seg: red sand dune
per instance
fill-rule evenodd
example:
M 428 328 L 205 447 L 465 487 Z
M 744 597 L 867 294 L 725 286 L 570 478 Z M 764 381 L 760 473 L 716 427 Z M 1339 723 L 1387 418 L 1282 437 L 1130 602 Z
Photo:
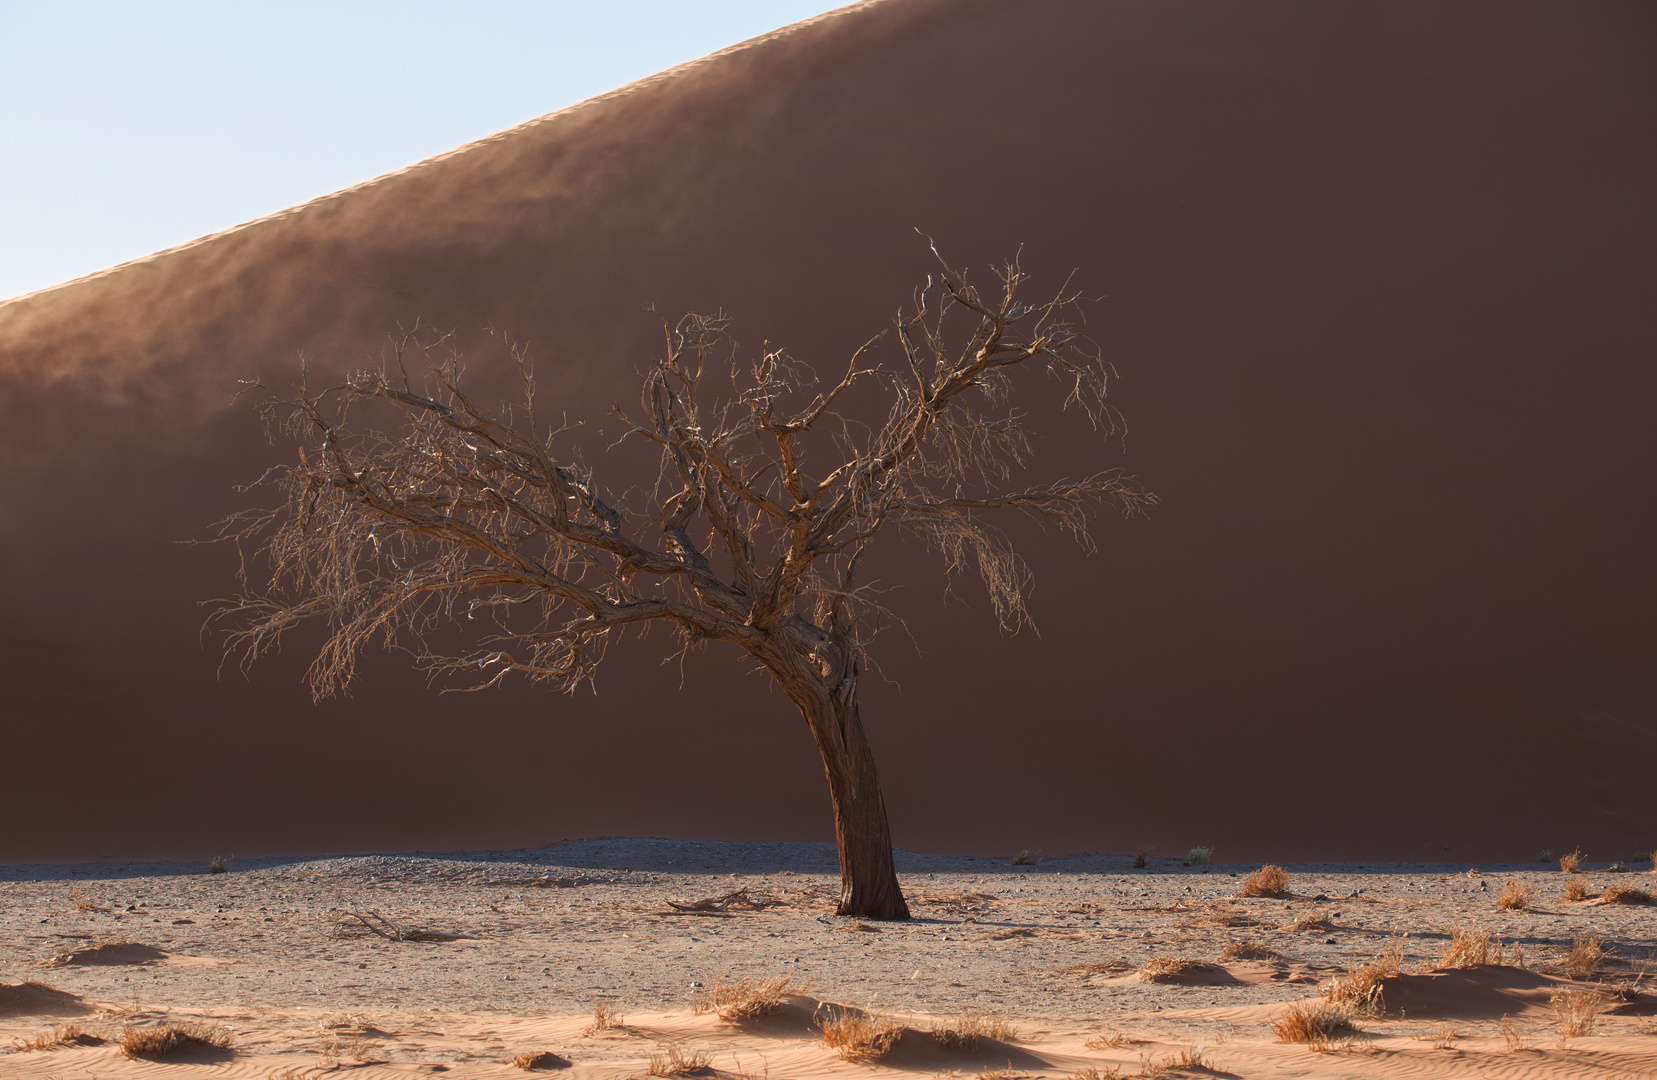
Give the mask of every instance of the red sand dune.
M 198 638 L 203 601 L 233 590 L 231 552 L 180 545 L 247 500 L 233 489 L 293 449 L 265 442 L 236 380 L 290 381 L 301 351 L 328 373 L 361 363 L 400 321 L 456 328 L 474 346 L 487 323 L 533 341 L 558 407 L 597 424 L 611 400 L 631 400 L 657 334 L 639 307 L 730 311 L 743 342 L 785 342 L 799 358 L 830 368 L 887 319 L 929 265 L 914 226 L 979 268 L 1017 248 L 1051 287 L 1078 266 L 1131 428 L 1125 456 L 1059 427 L 1039 449 L 1054 474 L 1125 463 L 1165 500 L 1151 522 L 1103 522 L 1100 553 L 1083 561 L 1059 538 L 1029 538 L 1039 635 L 1002 638 L 972 588 L 946 609 L 937 564 L 898 544 L 884 568 L 922 651 L 889 638 L 863 697 L 901 847 L 977 851 L 1216 847 L 1216 858 L 1525 858 L 1544 845 L 1609 860 L 1657 843 L 1657 463 L 1652 298 L 1657 292 L 1657 9 L 1632 3 L 1145 0 L 886 0 L 819 19 L 342 193 L 69 285 L 0 304 L 0 683 L 8 794 L 0 857 L 502 845 L 597 833 L 827 839 L 828 806 L 811 740 L 785 700 L 722 653 L 664 669 L 665 635 L 613 657 L 595 698 L 524 688 L 438 697 L 396 658 L 376 659 L 353 699 L 312 706 L 299 683 L 304 641 L 243 680 Z

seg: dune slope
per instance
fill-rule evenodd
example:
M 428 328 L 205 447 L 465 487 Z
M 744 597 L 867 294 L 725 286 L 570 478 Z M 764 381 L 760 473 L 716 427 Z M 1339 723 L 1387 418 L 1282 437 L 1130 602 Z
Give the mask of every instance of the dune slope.
M 261 432 L 238 380 L 291 384 L 301 353 L 325 376 L 365 363 L 400 323 L 456 329 L 487 384 L 486 325 L 531 341 L 559 410 L 590 423 L 594 464 L 626 478 L 640 463 L 601 450 L 608 404 L 632 399 L 657 337 L 640 306 L 731 312 L 741 341 L 781 343 L 825 371 L 884 323 L 929 267 L 916 227 L 979 268 L 1016 250 L 1052 288 L 1077 267 L 1131 427 L 1125 451 L 1057 424 L 1038 450 L 1055 475 L 1126 464 L 1165 500 L 1152 522 L 1102 522 L 1094 557 L 1029 530 L 1039 634 L 1001 637 L 970 583 L 947 608 L 938 564 L 898 544 L 883 565 L 917 644 L 890 637 L 863 693 L 900 845 L 936 851 L 1216 846 L 1231 858 L 1527 858 L 1543 845 L 1614 859 L 1656 844 L 1657 688 L 1650 659 L 1657 647 L 1657 458 L 1650 436 L 1657 163 L 1652 11 L 1619 3 L 1323 4 L 1060 0 L 886 0 L 826 16 L 344 192 L 97 276 L 0 305 L 0 686 L 13 806 L 0 857 L 511 844 L 601 832 L 791 839 L 828 836 L 827 801 L 810 740 L 782 697 L 719 652 L 662 669 L 663 637 L 624 649 L 593 694 L 435 695 L 394 656 L 374 660 L 353 699 L 313 706 L 299 682 L 307 641 L 242 679 L 200 638 L 201 602 L 234 590 L 232 551 L 181 545 L 251 498 L 234 489 L 294 450 Z

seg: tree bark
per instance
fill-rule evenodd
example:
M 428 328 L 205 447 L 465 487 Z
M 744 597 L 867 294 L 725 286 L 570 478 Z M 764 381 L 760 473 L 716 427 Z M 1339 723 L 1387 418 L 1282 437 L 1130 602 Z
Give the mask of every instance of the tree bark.
M 910 914 L 896 876 L 889 825 L 875 762 L 862 727 L 857 700 L 858 666 L 849 650 L 825 664 L 834 683 L 795 688 L 784 683 L 808 723 L 822 755 L 834 811 L 841 879 L 841 893 L 837 914 L 884 921 L 909 919 Z

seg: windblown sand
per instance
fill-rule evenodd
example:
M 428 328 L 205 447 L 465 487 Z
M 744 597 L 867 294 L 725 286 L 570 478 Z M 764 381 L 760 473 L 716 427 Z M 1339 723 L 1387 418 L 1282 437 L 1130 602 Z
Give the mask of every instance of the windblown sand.
M 900 872 L 916 918 L 877 926 L 833 916 L 834 854 L 827 845 L 590 840 L 515 852 L 232 861 L 227 874 L 207 875 L 204 863 L 106 863 L 0 868 L 0 1046 L 0 1076 L 95 1077 L 138 1075 L 316 1076 L 341 1069 L 365 1075 L 519 1075 L 508 1060 L 526 1052 L 572 1077 L 639 1077 L 673 1048 L 710 1055 L 699 1076 L 849 1076 L 879 1072 L 1146 1075 L 1185 1058 L 1162 1075 L 1303 1076 L 1657 1076 L 1656 914 L 1650 906 L 1563 901 L 1564 875 L 1546 866 L 1294 865 L 1286 898 L 1237 898 L 1250 866 L 1183 867 L 1164 859 L 1136 871 L 1123 856 L 1076 856 L 1016 868 L 1006 861 L 899 853 Z M 1276 1041 L 1270 1021 L 1403 933 L 1406 973 L 1385 985 L 1386 1016 L 1364 1019 L 1327 1054 Z M 905 1028 L 894 1050 L 879 1062 L 847 1063 L 820 1041 L 826 1002 L 883 1013 Z M 772 1016 L 738 1025 L 693 1008 L 693 997 L 717 977 L 790 976 L 795 994 Z M 224 1026 L 233 1043 L 156 1062 L 127 1060 L 116 1043 L 123 1029 L 177 1022 Z M 1525 966 L 1437 967 L 1456 920 L 1521 946 Z M 1550 999 L 1557 989 L 1602 990 L 1594 1034 L 1562 1040 Z M 1006 1019 L 1017 1035 L 951 1050 L 930 1035 L 931 1027 L 971 1013 Z M 1598 935 L 1610 952 L 1589 980 L 1565 979 L 1562 961 L 1575 935 Z M 1532 886 L 1532 911 L 1497 911 L 1500 889 L 1516 877 Z M 1614 884 L 1653 885 L 1650 874 L 1586 872 L 1590 898 Z M 24 1047 L 37 1036 L 75 1023 L 82 1034 L 48 1050 Z M 620 1013 L 616 1027 L 591 1031 L 595 1003 Z M 1247 942 L 1255 959 L 1220 959 L 1227 946 Z M 376 937 L 353 912 L 389 932 L 426 941 Z

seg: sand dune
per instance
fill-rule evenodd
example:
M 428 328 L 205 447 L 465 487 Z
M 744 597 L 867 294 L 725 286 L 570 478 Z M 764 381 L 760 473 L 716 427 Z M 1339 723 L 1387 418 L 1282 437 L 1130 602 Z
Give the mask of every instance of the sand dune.
M 0 305 L 0 721 L 13 768 L 0 857 L 350 850 L 522 843 L 597 832 L 800 839 L 830 835 L 819 763 L 787 703 L 721 653 L 662 669 L 662 641 L 640 641 L 613 658 L 594 698 L 527 690 L 439 698 L 394 657 L 374 658 L 354 699 L 313 707 L 298 680 L 307 640 L 242 680 L 199 637 L 203 602 L 234 589 L 232 552 L 182 546 L 248 498 L 234 490 L 293 449 L 265 440 L 238 380 L 291 381 L 301 352 L 326 376 L 363 364 L 398 323 L 456 328 L 487 383 L 486 325 L 531 341 L 558 408 L 589 423 L 588 453 L 603 475 L 638 476 L 650 463 L 603 450 L 603 417 L 656 347 L 642 307 L 729 311 L 743 343 L 773 342 L 826 371 L 880 326 L 928 268 L 915 226 L 978 268 L 1018 249 L 1048 285 L 1077 268 L 1131 428 L 1125 451 L 1055 431 L 1038 458 L 1056 474 L 1129 466 L 1165 501 L 1151 522 L 1103 524 L 1094 558 L 1028 529 L 1039 636 L 1000 637 L 971 586 L 946 608 L 938 564 L 898 545 L 881 565 L 918 644 L 884 644 L 863 699 L 901 846 L 965 852 L 1218 848 L 1227 858 L 1529 858 L 1544 845 L 1609 861 L 1657 845 L 1656 619 L 1657 466 L 1647 413 L 1657 377 L 1647 359 L 1657 231 L 1650 8 L 1606 2 L 1345 5 L 1144 0 L 887 0 L 817 20 L 334 196 L 76 283 Z

